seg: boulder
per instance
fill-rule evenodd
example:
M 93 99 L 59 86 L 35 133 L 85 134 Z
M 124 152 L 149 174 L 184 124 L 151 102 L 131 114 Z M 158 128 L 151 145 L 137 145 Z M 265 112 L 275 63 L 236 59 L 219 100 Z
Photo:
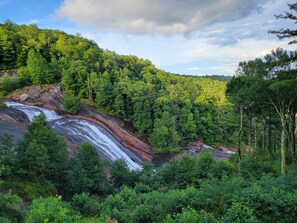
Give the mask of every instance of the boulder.
M 20 100 L 21 102 L 30 101 L 32 100 L 32 97 L 28 94 L 21 94 L 20 96 Z

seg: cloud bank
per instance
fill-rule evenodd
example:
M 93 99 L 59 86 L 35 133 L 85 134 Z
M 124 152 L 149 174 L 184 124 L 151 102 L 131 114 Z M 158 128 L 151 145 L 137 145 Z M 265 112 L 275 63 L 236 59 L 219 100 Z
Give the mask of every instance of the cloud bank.
M 56 13 L 59 16 L 81 25 L 88 25 L 99 29 L 112 31 L 132 33 L 133 34 L 163 34 L 167 35 L 178 34 L 186 34 L 200 27 L 203 27 L 220 22 L 225 22 L 239 19 L 248 15 L 256 10 L 260 10 L 262 3 L 266 2 L 267 0 L 202 0 L 65 0 Z

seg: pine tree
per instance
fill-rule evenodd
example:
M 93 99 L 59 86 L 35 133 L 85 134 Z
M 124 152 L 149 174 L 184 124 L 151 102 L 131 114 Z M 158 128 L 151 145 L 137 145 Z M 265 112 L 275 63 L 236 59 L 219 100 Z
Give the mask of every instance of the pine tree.
M 278 19 L 292 20 L 296 25 L 297 21 L 297 1 L 296 3 L 290 4 L 288 4 L 290 11 L 285 11 L 284 14 L 276 15 L 275 17 Z M 297 36 L 297 30 L 291 29 L 285 29 L 283 28 L 279 30 L 269 30 L 268 32 L 272 34 L 276 34 L 276 35 L 279 39 L 290 38 L 296 38 Z M 295 39 L 291 41 L 290 40 L 289 44 L 296 44 L 297 42 L 297 40 Z

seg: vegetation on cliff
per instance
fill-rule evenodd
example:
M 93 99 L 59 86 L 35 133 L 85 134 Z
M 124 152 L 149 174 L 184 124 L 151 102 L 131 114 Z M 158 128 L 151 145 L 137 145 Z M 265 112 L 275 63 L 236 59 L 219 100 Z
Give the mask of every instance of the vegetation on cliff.
M 66 94 L 64 101 L 65 112 L 73 114 L 77 112 L 77 103 L 79 99 L 87 99 L 98 108 L 117 116 L 128 122 L 132 123 L 137 130 L 138 134 L 148 137 L 156 152 L 165 152 L 177 150 L 180 146 L 184 146 L 194 140 L 207 140 L 211 144 L 218 144 L 228 137 L 232 143 L 232 137 L 228 128 L 224 128 L 225 113 L 228 109 L 225 94 L 226 84 L 215 80 L 174 75 L 156 68 L 150 61 L 131 56 L 123 56 L 109 51 L 100 49 L 97 44 L 78 35 L 73 36 L 60 31 L 52 30 L 42 30 L 34 25 L 27 26 L 23 25 L 20 26 L 8 21 L 0 26 L 0 35 L 2 39 L 0 43 L 0 55 L 1 59 L 0 68 L 4 74 L 1 80 L 0 88 L 2 93 L 6 94 L 17 88 L 27 85 L 37 85 L 61 82 Z M 7 73 L 11 69 L 17 70 L 17 75 L 11 76 Z

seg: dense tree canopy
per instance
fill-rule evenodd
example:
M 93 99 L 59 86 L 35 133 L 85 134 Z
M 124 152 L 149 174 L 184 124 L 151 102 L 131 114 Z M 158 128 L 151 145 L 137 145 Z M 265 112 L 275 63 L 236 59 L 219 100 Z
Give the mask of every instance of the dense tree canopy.
M 296 88 L 297 80 L 296 68 L 294 64 L 294 58 L 296 58 L 296 52 L 288 52 L 282 49 L 276 49 L 262 59 L 256 59 L 252 61 L 244 62 L 239 64 L 239 68 L 237 74 L 227 85 L 227 94 L 230 100 L 244 112 L 249 120 L 249 146 L 251 146 L 251 139 L 252 130 L 251 122 L 257 118 L 262 119 L 263 129 L 261 131 L 262 150 L 268 147 L 270 155 L 275 156 L 277 151 L 271 148 L 273 143 L 272 128 L 281 129 L 280 142 L 274 140 L 275 146 L 279 145 L 282 159 L 282 164 L 281 166 L 283 174 L 285 174 L 285 169 L 286 157 L 290 147 L 292 157 L 296 157 L 295 133 L 296 129 L 296 114 L 297 92 Z M 256 129 L 254 126 L 254 134 L 256 138 Z M 273 137 L 278 139 L 278 134 Z M 268 133 L 266 130 L 268 125 Z M 255 144 L 257 142 L 255 137 Z
M 156 152 L 165 152 L 172 151 L 195 140 L 206 140 L 211 144 L 222 144 L 222 139 L 213 135 L 218 131 L 223 135 L 228 135 L 223 125 L 223 113 L 228 109 L 227 102 L 224 92 L 226 87 L 225 83 L 207 78 L 197 78 L 174 75 L 156 68 L 150 61 L 131 56 L 123 56 L 107 50 L 103 51 L 92 41 L 83 38 L 79 35 L 71 35 L 55 30 L 43 30 L 34 25 L 27 26 L 23 25 L 19 26 L 7 20 L 6 24 L 0 24 L 0 35 L 2 39 L 0 68 L 4 73 L 12 69 L 18 74 L 11 77 L 7 74 L 1 79 L 0 90 L 5 94 L 25 85 L 35 84 L 36 85 L 60 82 L 65 90 L 64 107 L 66 113 L 75 114 L 78 110 L 77 104 L 80 99 L 87 99 L 99 109 L 118 116 L 135 127 L 138 135 L 148 137 Z M 230 138 L 230 143 L 234 139 Z

